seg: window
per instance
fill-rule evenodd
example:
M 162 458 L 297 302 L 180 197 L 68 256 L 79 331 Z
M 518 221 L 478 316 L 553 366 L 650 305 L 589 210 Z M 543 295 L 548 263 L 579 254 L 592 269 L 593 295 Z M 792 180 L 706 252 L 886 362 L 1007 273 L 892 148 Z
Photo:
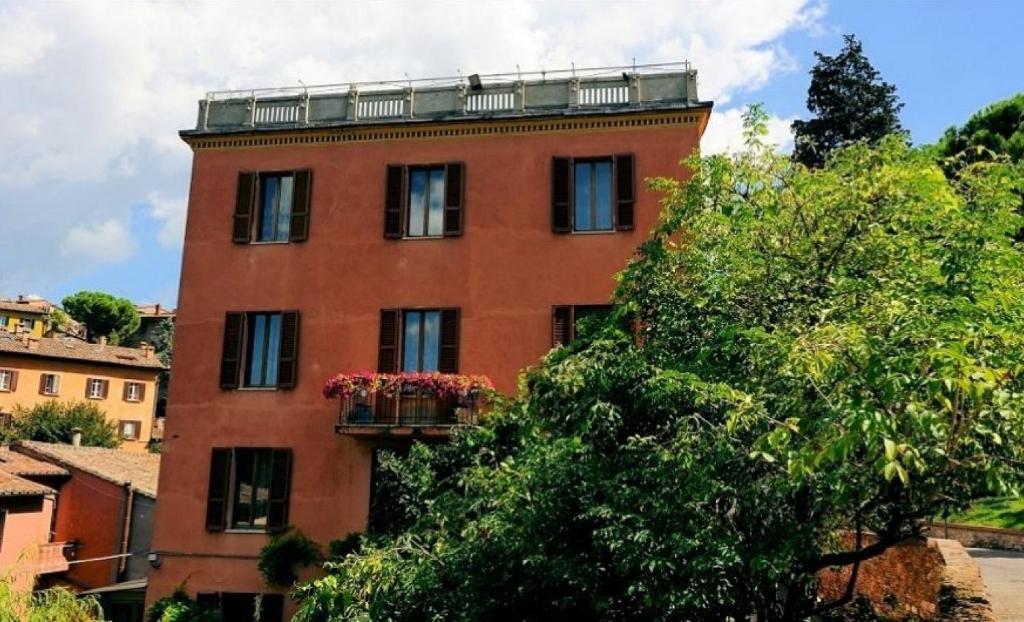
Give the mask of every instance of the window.
M 393 165 L 387 166 L 384 223 L 384 238 L 421 238 L 455 236 L 461 235 L 463 226 L 464 180 L 464 164 L 456 163 L 417 166 Z
M 210 485 L 207 508 L 207 529 L 213 531 L 219 531 L 225 528 L 264 531 L 286 528 L 292 456 L 290 449 L 262 448 L 225 448 L 213 450 L 210 477 Z
M 90 399 L 105 399 L 107 396 L 108 388 L 109 384 L 107 380 L 92 378 L 88 378 L 86 384 L 86 397 Z
M 459 325 L 459 310 L 454 308 L 442 309 L 386 309 L 381 311 L 380 340 L 379 344 L 378 371 L 390 373 L 401 371 L 406 372 L 427 372 L 458 373 Z
M 293 388 L 296 378 L 299 315 L 297 311 L 272 312 L 226 313 L 220 382 L 222 388 L 228 389 L 241 387 L 252 388 Z
M 553 307 L 552 332 L 552 345 L 567 345 L 578 337 L 580 327 L 589 323 L 591 318 L 600 319 L 608 316 L 612 310 L 612 305 L 566 305 Z
M 402 372 L 433 372 L 438 371 L 438 362 L 440 347 L 440 311 L 407 311 L 404 315 L 404 321 L 402 341 L 404 345 Z
M 13 392 L 16 388 L 17 372 L 13 370 L 0 369 L 0 391 L 5 392 Z
M 255 242 L 298 242 L 307 239 L 312 183 L 312 173 L 308 170 L 239 174 L 233 229 L 233 239 L 235 243 L 244 244 Z
M 587 233 L 634 229 L 633 155 L 622 155 L 586 158 L 554 157 L 552 163 L 552 231 L 556 233 Z
M 143 400 L 144 390 L 144 384 L 137 382 L 125 382 L 124 389 L 124 400 L 130 402 L 140 402 Z
M 59 392 L 59 376 L 56 374 L 45 373 L 41 375 L 40 382 L 40 393 L 49 396 L 56 396 Z
M 119 433 L 121 438 L 127 440 L 138 440 L 141 429 L 141 422 L 139 421 L 122 420 L 119 424 Z
M 574 165 L 574 230 L 578 232 L 593 231 L 612 231 L 612 164 L 610 160 L 598 160 L 596 161 L 576 161 Z
M 218 619 L 263 622 L 281 622 L 283 618 L 283 608 L 284 596 L 280 594 L 272 594 L 199 592 L 197 596 L 197 602 L 202 608 L 214 611 L 221 615 Z M 257 609 L 260 617 L 256 618 Z

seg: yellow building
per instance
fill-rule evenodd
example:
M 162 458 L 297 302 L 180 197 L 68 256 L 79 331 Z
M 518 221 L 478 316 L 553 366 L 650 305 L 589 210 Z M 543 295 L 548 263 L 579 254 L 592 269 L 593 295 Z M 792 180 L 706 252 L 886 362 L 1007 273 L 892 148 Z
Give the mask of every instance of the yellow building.
M 107 345 L 104 339 L 95 344 L 72 338 L 35 338 L 28 334 L 13 334 L 0 329 L 0 414 L 11 414 L 17 406 L 29 408 L 49 400 L 94 402 L 116 424 L 124 449 L 144 452 L 152 436 L 159 373 L 163 368 L 152 347 L 130 348 Z
M 15 300 L 0 300 L 0 330 L 5 329 L 9 332 L 28 333 L 31 337 L 42 338 L 44 331 L 45 319 L 51 308 L 51 304 L 46 301 L 30 299 L 20 296 Z

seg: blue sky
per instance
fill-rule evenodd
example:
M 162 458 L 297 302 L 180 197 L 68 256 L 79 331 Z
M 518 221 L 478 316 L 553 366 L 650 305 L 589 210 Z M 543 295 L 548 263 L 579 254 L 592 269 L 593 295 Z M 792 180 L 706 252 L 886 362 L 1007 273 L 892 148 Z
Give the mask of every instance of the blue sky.
M 194 123 L 196 102 L 207 90 L 384 79 L 499 71 L 576 66 L 691 60 L 699 71 L 701 97 L 717 101 L 704 148 L 718 151 L 737 144 L 740 111 L 748 103 L 763 102 L 770 114 L 773 139 L 787 147 L 789 122 L 806 114 L 804 101 L 814 50 L 835 53 L 844 33 L 855 33 L 884 78 L 895 85 L 905 106 L 902 117 L 915 142 L 931 142 L 984 105 L 1024 90 L 1024 40 L 1018 33 L 1024 18 L 1023 2 L 817 2 L 810 0 L 687 2 L 588 2 L 489 1 L 472 3 L 245 3 L 36 3 L 0 1 L 0 115 L 6 120 L 0 131 L 0 295 L 36 294 L 55 300 L 80 289 L 100 289 L 145 302 L 175 304 L 191 155 L 175 132 Z

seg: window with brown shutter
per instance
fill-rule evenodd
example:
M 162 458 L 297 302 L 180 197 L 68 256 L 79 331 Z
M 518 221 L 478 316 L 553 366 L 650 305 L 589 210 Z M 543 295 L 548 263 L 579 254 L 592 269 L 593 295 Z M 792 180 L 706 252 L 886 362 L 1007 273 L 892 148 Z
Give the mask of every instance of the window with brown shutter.
M 630 154 L 621 154 L 614 157 L 615 179 L 616 213 L 615 225 L 617 230 L 634 230 L 634 202 L 635 198 L 634 179 L 634 157 Z
M 559 305 L 552 308 L 552 346 L 567 345 L 576 339 L 578 330 L 578 323 L 586 318 L 607 316 L 613 309 L 613 305 Z
M 440 350 L 438 358 L 438 371 L 442 373 L 458 373 L 459 364 L 459 309 L 441 309 L 440 344 Z
M 299 170 L 294 173 L 294 186 L 291 210 L 291 218 L 289 234 L 289 242 L 304 242 L 308 237 L 312 192 L 313 175 L 311 170 Z
M 239 386 L 242 348 L 245 314 L 235 312 L 227 312 L 225 317 L 220 374 L 220 388 L 225 389 L 234 389 Z
M 107 380 L 96 378 L 87 378 L 85 388 L 85 397 L 89 399 L 104 399 L 108 396 L 109 381 Z
M 239 173 L 233 224 L 233 241 L 237 244 L 247 244 L 251 241 L 252 231 L 252 221 L 257 195 L 257 174 L 250 172 Z
M 0 369 L 0 392 L 12 392 L 16 390 L 17 386 L 18 371 L 9 369 Z
M 207 502 L 206 527 L 207 531 L 223 531 L 226 527 L 230 480 L 233 450 L 229 448 L 214 448 L 212 451 Z
M 278 362 L 278 373 L 276 387 L 284 389 L 294 388 L 297 378 L 298 347 L 299 341 L 299 311 L 288 311 L 281 314 L 281 325 L 280 352 Z
M 120 439 L 129 440 L 138 440 L 141 432 L 141 421 L 133 420 L 121 420 L 118 427 Z
M 460 162 L 448 163 L 445 167 L 445 189 L 444 236 L 456 236 L 461 235 L 463 230 L 464 196 L 464 164 Z
M 555 157 L 552 161 L 552 231 L 556 233 L 570 233 L 572 229 L 572 158 L 564 157 Z
M 403 217 L 406 200 L 406 180 L 407 174 L 406 167 L 401 165 L 388 165 L 386 175 L 385 201 L 384 212 L 384 238 L 399 239 L 403 237 L 404 231 Z
M 278 531 L 286 529 L 288 525 L 288 513 L 292 459 L 292 451 L 288 449 L 272 449 L 271 454 L 271 478 L 269 490 L 268 511 L 268 520 L 267 525 L 269 530 Z
M 384 373 L 393 373 L 398 371 L 398 348 L 400 321 L 400 311 L 396 309 L 383 309 L 380 315 L 380 324 L 378 358 L 378 371 Z

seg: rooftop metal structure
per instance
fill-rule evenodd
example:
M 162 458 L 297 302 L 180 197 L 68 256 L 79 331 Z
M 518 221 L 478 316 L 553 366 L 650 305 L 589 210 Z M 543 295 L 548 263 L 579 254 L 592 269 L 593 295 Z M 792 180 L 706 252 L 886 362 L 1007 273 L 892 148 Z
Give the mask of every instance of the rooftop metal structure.
M 688 61 L 673 63 L 603 67 L 433 78 L 210 92 L 200 102 L 196 128 L 181 132 L 186 136 L 277 130 L 387 124 L 402 122 L 445 121 L 624 112 L 632 110 L 669 110 L 711 106 L 698 99 L 696 72 Z

